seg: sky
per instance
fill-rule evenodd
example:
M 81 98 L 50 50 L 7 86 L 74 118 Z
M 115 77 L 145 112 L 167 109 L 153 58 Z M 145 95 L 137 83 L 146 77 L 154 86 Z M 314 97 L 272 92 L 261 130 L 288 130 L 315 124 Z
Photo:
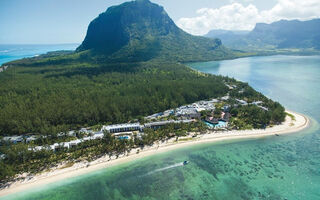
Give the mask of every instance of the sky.
M 47 44 L 80 43 L 84 39 L 88 25 L 91 21 L 110 6 L 119 4 L 125 2 L 125 0 L 0 0 L 0 44 Z M 294 19 L 307 20 L 320 17 L 320 0 L 150 0 L 153 2 L 162 5 L 179 27 L 188 32 L 195 35 L 203 35 L 213 29 L 240 30 L 252 30 L 257 22 L 269 23 L 283 19 Z

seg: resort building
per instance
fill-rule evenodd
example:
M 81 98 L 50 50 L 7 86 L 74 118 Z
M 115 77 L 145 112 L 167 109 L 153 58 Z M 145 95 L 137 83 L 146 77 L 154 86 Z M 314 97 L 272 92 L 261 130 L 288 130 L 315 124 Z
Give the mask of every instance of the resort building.
M 26 143 L 29 143 L 38 139 L 39 137 L 40 136 L 32 135 L 30 136 L 29 136 L 25 139 Z
M 261 105 L 262 104 L 264 103 L 261 101 L 257 101 L 250 103 L 253 105 L 259 106 L 258 107 L 265 111 L 268 111 L 269 109 Z
M 57 143 L 52 144 L 54 145 L 50 145 L 50 149 L 53 150 L 55 150 L 59 148 L 59 144 Z
M 251 104 L 255 105 L 259 105 L 264 103 L 261 101 L 254 101 L 256 102 L 252 102 Z
M 187 123 L 190 123 L 196 121 L 194 120 L 168 120 L 166 121 L 161 121 L 149 123 L 146 123 L 144 126 L 144 128 L 150 128 L 155 130 L 160 128 L 166 125 L 171 124 Z
M 70 148 L 77 146 L 80 142 L 81 144 L 81 140 L 77 139 L 77 140 L 70 141 L 69 144 L 69 148 Z
M 244 100 L 236 99 L 236 101 L 242 105 L 248 105 L 248 103 Z
M 14 143 L 15 144 L 21 142 L 25 141 L 24 140 L 23 136 L 10 136 L 6 137 L 3 137 L 3 141 L 8 142 Z
M 205 101 L 205 100 L 193 103 L 194 104 L 185 105 L 178 108 L 174 109 L 167 110 L 163 112 L 153 114 L 144 118 L 146 120 L 156 120 L 164 117 L 168 117 L 172 115 L 174 115 L 177 117 L 185 118 L 190 119 L 198 119 L 200 116 L 200 112 L 203 111 L 211 111 L 215 110 L 215 108 L 214 103 L 218 103 L 220 101 L 216 99 L 210 99 L 212 100 Z
M 231 90 L 233 90 L 234 89 L 238 87 L 235 85 L 230 85 L 226 83 L 224 84 Z
M 214 102 L 212 101 L 199 101 L 201 102 L 197 102 L 193 104 L 192 103 L 193 108 L 194 108 L 198 111 L 196 112 L 207 111 L 211 111 L 215 110 Z
M 269 109 L 265 107 L 261 106 L 257 106 L 260 108 L 265 111 L 268 111 Z
M 104 126 L 102 127 L 101 131 L 106 131 L 110 133 L 129 132 L 127 131 L 141 131 L 142 129 L 142 125 L 141 127 L 140 123 L 129 123 L 125 124 L 119 124 Z
M 81 128 L 79 131 L 79 133 L 86 134 L 87 135 L 91 135 L 95 133 L 89 128 Z
M 172 108 L 171 110 L 167 110 L 163 112 L 163 117 L 167 117 L 173 114 L 174 114 L 174 110 Z
M 71 137 L 71 136 L 75 137 L 76 135 L 76 131 L 72 130 L 68 132 L 67 135 Z
M 199 112 L 196 110 L 198 109 L 196 109 L 191 106 L 183 106 L 179 108 L 178 108 L 175 115 L 178 117 L 182 117 L 191 119 L 195 119 L 200 117 L 201 116 Z
M 230 96 L 226 95 L 228 96 L 221 97 L 221 100 L 225 101 L 229 100 Z
M 102 139 L 104 137 L 104 133 L 100 131 L 101 132 L 97 132 L 92 136 L 90 137 L 93 139 Z

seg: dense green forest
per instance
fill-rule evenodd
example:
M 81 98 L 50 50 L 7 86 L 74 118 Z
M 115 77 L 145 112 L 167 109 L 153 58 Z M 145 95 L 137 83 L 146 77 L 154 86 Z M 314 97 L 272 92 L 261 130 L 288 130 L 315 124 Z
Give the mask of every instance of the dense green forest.
M 229 89 L 222 83 L 225 78 L 211 75 L 203 75 L 179 64 L 150 62 L 142 63 L 104 64 L 78 63 L 52 64 L 30 65 L 22 66 L 23 61 L 19 61 L 20 65 L 16 65 L 0 75 L 0 104 L 1 108 L 0 119 L 1 135 L 9 135 L 31 133 L 51 134 L 74 128 L 95 125 L 101 123 L 117 123 L 124 122 L 181 105 L 203 99 L 225 95 Z
M 1 108 L 0 119 L 0 135 L 10 135 L 32 133 L 39 133 L 43 135 L 49 135 L 72 129 L 100 124 L 128 122 L 135 119 L 140 119 L 148 115 L 204 99 L 221 97 L 227 94 L 229 90 L 225 83 L 238 85 L 238 90 L 229 92 L 232 98 L 244 99 L 250 102 L 259 100 L 265 102 L 266 107 L 271 108 L 264 117 L 259 117 L 258 113 L 264 113 L 258 109 L 252 114 L 243 116 L 249 116 L 245 123 L 257 128 L 258 125 L 251 124 L 256 120 L 249 120 L 254 117 L 259 121 L 264 120 L 266 125 L 268 121 L 279 122 L 284 120 L 280 118 L 276 119 L 272 115 L 279 106 L 279 112 L 284 113 L 284 109 L 254 90 L 248 85 L 229 78 L 200 73 L 180 64 L 151 61 L 135 63 L 125 63 L 97 64 L 88 62 L 64 61 L 64 64 L 55 64 L 56 57 L 43 59 L 35 58 L 11 62 L 12 67 L 4 73 L 0 74 L 0 104 Z M 244 93 L 238 93 L 241 88 Z

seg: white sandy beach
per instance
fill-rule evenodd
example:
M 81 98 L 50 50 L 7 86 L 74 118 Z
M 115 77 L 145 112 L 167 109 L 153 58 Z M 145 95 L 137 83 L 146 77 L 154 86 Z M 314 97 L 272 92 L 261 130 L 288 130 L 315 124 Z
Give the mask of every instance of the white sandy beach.
M 174 138 L 163 143 L 159 143 L 141 150 L 141 148 L 137 154 L 138 149 L 134 149 L 127 155 L 123 155 L 116 159 L 116 157 L 109 158 L 108 156 L 100 158 L 90 163 L 86 162 L 75 163 L 73 166 L 65 168 L 62 165 L 49 171 L 31 177 L 27 177 L 24 181 L 13 182 L 10 187 L 0 190 L 0 196 L 4 196 L 10 194 L 23 191 L 35 187 L 44 185 L 68 178 L 77 176 L 100 169 L 139 159 L 144 157 L 153 155 L 157 153 L 165 152 L 179 148 L 197 144 L 236 139 L 255 138 L 259 138 L 268 136 L 285 134 L 297 132 L 307 128 L 310 122 L 306 116 L 290 111 L 286 111 L 295 116 L 295 120 L 293 120 L 288 116 L 286 117 L 286 121 L 280 125 L 263 129 L 255 130 L 233 131 L 215 132 L 211 131 L 206 134 L 200 135 L 193 138 L 191 136 L 182 138 L 177 143 Z

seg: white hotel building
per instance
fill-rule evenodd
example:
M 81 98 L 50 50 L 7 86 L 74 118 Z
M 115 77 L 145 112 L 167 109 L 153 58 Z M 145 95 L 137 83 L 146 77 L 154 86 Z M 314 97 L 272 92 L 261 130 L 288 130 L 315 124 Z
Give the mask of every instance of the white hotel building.
M 143 128 L 144 127 L 139 124 L 141 123 L 129 123 L 125 124 L 119 124 L 104 126 L 102 127 L 101 131 L 106 131 L 110 133 L 128 132 L 133 131 L 142 131 Z

